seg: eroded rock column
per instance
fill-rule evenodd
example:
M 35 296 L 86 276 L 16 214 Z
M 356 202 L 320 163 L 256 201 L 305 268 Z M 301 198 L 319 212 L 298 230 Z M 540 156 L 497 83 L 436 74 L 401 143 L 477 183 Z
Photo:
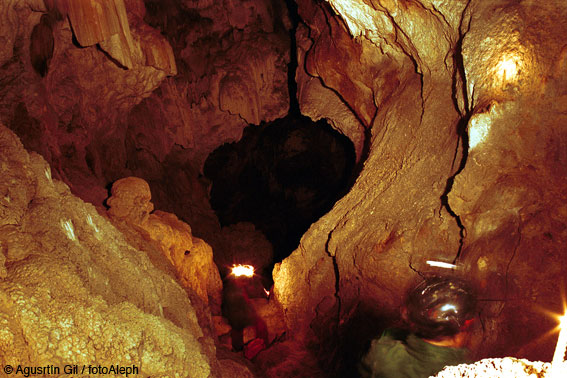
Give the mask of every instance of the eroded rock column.
M 326 97 L 331 93 L 345 105 L 341 115 L 331 112 L 308 96 L 299 95 L 302 108 L 317 116 L 327 114 L 347 131 L 365 127 L 367 151 L 359 176 L 351 192 L 305 234 L 298 249 L 274 271 L 277 297 L 284 306 L 287 324 L 295 331 L 296 338 L 320 342 L 348 335 L 360 317 L 378 319 L 396 316 L 405 291 L 418 277 L 417 273 L 436 272 L 425 261 L 434 260 L 457 264 L 459 273 L 480 283 L 482 304 L 477 343 L 485 342 L 477 354 L 512 353 L 529 357 L 549 354 L 535 338 L 554 327 L 554 321 L 539 312 L 521 311 L 531 298 L 559 310 L 559 289 L 556 283 L 565 273 L 563 245 L 564 231 L 564 141 L 563 128 L 565 68 L 563 6 L 510 5 L 508 1 L 490 5 L 479 2 L 393 2 L 331 1 L 323 3 L 302 2 L 298 10 L 310 32 L 299 53 L 305 63 L 304 83 L 319 82 Z M 515 335 L 511 325 L 525 330 Z

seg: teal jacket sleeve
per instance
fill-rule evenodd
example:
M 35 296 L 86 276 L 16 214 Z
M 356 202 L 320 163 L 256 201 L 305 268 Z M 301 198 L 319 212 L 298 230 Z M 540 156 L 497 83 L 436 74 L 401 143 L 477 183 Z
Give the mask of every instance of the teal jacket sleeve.
M 386 330 L 381 337 L 372 341 L 369 351 L 363 358 L 359 364 L 358 368 L 361 378 L 381 378 L 404 377 L 403 373 L 400 371 L 399 367 L 404 361 L 404 356 L 407 354 L 402 339 L 405 336 L 396 330 Z

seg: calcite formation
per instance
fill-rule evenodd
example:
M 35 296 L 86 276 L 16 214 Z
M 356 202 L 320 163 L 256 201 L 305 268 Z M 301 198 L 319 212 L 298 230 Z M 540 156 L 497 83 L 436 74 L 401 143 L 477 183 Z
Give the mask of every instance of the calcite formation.
M 222 241 L 215 242 L 220 226 L 208 203 L 208 194 L 203 192 L 202 186 L 208 186 L 198 178 L 208 155 L 221 145 L 239 140 L 246 125 L 276 120 L 286 115 L 289 108 L 289 93 L 287 85 L 287 67 L 290 57 L 289 22 L 284 1 L 261 1 L 177 2 L 147 1 L 147 22 L 154 27 L 161 28 L 174 48 L 180 72 L 175 78 L 168 79 L 149 97 L 133 108 L 128 117 L 128 128 L 126 132 L 127 165 L 132 175 L 144 178 L 151 186 L 156 205 L 161 209 L 179 214 L 192 225 L 195 234 L 210 242 L 215 248 L 221 246 Z
M 214 312 L 219 313 L 222 287 L 219 272 L 213 260 L 213 253 L 211 247 L 203 240 L 193 236 L 189 225 L 181 221 L 173 214 L 157 210 L 152 213 L 153 207 L 149 185 L 142 179 L 134 177 L 128 177 L 116 181 L 112 187 L 112 195 L 107 201 L 109 208 L 108 213 L 113 220 L 122 222 L 140 232 L 140 237 L 145 237 L 157 242 L 164 256 L 173 266 L 182 285 L 199 296 L 205 303 L 210 304 Z
M 529 361 L 529 360 L 507 357 L 505 358 L 492 358 L 484 359 L 473 364 L 464 364 L 456 366 L 448 366 L 435 376 L 435 378 L 459 378 L 464 377 L 487 378 L 506 378 L 510 377 L 521 378 L 554 378 L 550 364 L 539 361 Z
M 135 39 L 130 29 L 130 23 L 134 26 L 143 25 L 142 19 L 144 15 L 145 8 L 141 2 L 137 0 L 129 1 L 131 13 L 128 14 L 125 2 L 121 0 L 97 0 L 88 2 L 73 0 L 52 2 L 55 9 L 62 14 L 68 16 L 75 36 L 79 44 L 84 47 L 92 46 L 97 44 L 123 66 L 132 69 L 135 65 L 146 64 L 165 71 L 169 74 L 176 74 L 176 66 L 171 46 L 154 30 L 146 27 L 142 33 L 138 33 L 142 38 Z
M 39 153 L 51 164 L 55 177 L 64 180 L 73 190 L 92 202 L 102 203 L 105 195 L 104 190 L 103 167 L 113 172 L 124 160 L 116 148 L 112 159 L 108 159 L 107 146 L 115 146 L 116 135 L 126 112 L 157 88 L 164 78 L 177 73 L 172 48 L 160 33 L 143 22 L 145 8 L 142 0 L 122 1 L 31 1 L 3 1 L 0 8 L 4 21 L 0 27 L 6 43 L 2 45 L 2 99 L 0 107 L 0 119 L 20 136 L 26 147 Z M 43 52 L 49 42 L 53 48 L 51 52 Z M 40 33 L 32 33 L 39 25 L 44 25 Z M 37 73 L 37 66 L 44 68 Z M 46 25 L 44 19 L 51 20 Z M 107 166 L 106 161 L 114 161 Z
M 213 339 L 205 335 L 198 323 L 195 311 L 186 293 L 169 273 L 152 262 L 150 256 L 161 253 L 146 242 L 143 249 L 136 248 L 95 208 L 72 195 L 65 184 L 51 178 L 50 168 L 40 155 L 27 153 L 16 136 L 3 125 L 0 129 L 0 168 L 3 179 L 0 185 L 1 192 L 0 243 L 4 261 L 2 278 L 0 282 L 0 364 L 18 366 L 62 366 L 69 364 L 137 366 L 142 376 L 168 376 L 211 377 L 220 375 Z

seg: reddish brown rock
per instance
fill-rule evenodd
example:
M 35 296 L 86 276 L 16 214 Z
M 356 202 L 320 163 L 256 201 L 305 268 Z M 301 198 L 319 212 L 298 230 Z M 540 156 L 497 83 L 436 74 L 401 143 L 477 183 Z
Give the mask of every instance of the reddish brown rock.
M 556 323 L 532 308 L 532 303 L 559 312 L 565 268 L 565 121 L 566 97 L 565 6 L 562 2 L 466 1 L 298 1 L 299 12 L 304 24 L 298 28 L 298 97 L 302 111 L 315 119 L 325 118 L 355 143 L 360 173 L 349 193 L 307 231 L 298 249 L 274 270 L 276 300 L 282 305 L 293 344 L 280 348 L 297 360 L 278 371 L 287 373 L 299 366 L 310 372 L 313 356 L 305 350 L 293 351 L 309 344 L 330 360 L 369 335 L 359 328 L 362 319 L 396 318 L 404 291 L 420 273 L 431 271 L 425 261 L 432 259 L 458 263 L 459 271 L 479 282 L 483 304 L 480 317 L 485 330 L 476 334 L 477 354 L 512 354 L 549 360 L 552 343 L 538 338 Z M 52 166 L 54 177 L 65 180 L 74 192 L 100 205 L 107 196 L 105 186 L 119 178 L 134 175 L 144 178 L 152 189 L 156 206 L 166 212 L 180 211 L 195 233 L 214 245 L 221 245 L 220 226 L 208 203 L 207 182 L 199 175 L 206 156 L 221 144 L 238 140 L 245 125 L 279 117 L 287 112 L 288 22 L 283 2 L 97 0 L 73 9 L 73 15 L 50 24 L 54 51 L 38 60 L 49 69 L 36 69 L 36 44 L 29 41 L 33 31 L 52 7 L 52 1 L 1 1 L 0 92 L 0 119 L 19 135 L 27 149 L 40 153 Z M 29 277 L 23 267 L 40 250 L 58 250 L 53 240 L 42 240 L 40 247 L 31 243 L 28 231 L 34 217 L 51 215 L 42 205 L 26 209 L 32 198 L 71 197 L 64 185 L 53 180 L 30 157 L 35 176 L 26 169 L 11 169 L 1 198 L 2 275 L 11 279 L 9 266 L 17 266 L 18 277 Z M 64 236 L 80 227 L 93 227 L 68 216 L 51 220 Z M 120 295 L 107 290 L 102 277 L 93 284 L 111 304 L 128 290 L 111 281 Z M 188 234 L 178 219 L 165 216 L 159 224 L 172 235 Z M 145 242 L 124 230 L 133 243 L 155 252 L 162 248 L 156 240 Z M 175 260 L 194 239 L 186 236 L 168 257 Z M 80 11 L 98 3 L 105 11 L 96 17 L 91 9 L 80 16 Z M 23 152 L 9 153 L 4 158 L 10 165 Z M 81 48 L 73 43 L 74 28 L 78 43 L 92 46 Z M 164 255 L 150 255 L 154 265 Z M 100 20 L 100 28 L 84 20 Z M 33 290 L 26 286 L 26 295 L 34 297 Z
M 311 228 L 303 238 L 299 249 L 274 270 L 276 297 L 282 302 L 288 326 L 302 338 L 314 332 L 324 340 L 339 320 L 346 324 L 358 310 L 366 306 L 390 315 L 394 314 L 414 274 L 412 266 L 423 265 L 428 258 L 451 259 L 459 248 L 459 230 L 455 221 L 443 208 L 441 201 L 447 180 L 456 169 L 453 162 L 458 141 L 456 128 L 460 115 L 453 105 L 451 71 L 447 71 L 442 81 L 439 72 L 431 73 L 429 68 L 439 64 L 439 54 L 424 56 L 417 63 L 417 73 L 407 39 L 396 39 L 395 34 L 402 35 L 409 26 L 386 20 L 390 14 L 385 8 L 369 15 L 382 21 L 383 30 L 376 26 L 374 32 L 385 34 L 371 38 L 352 39 L 342 23 L 331 16 L 334 12 L 325 5 L 317 6 L 303 2 L 299 8 L 314 36 L 314 44 L 306 53 L 307 74 L 316 74 L 324 84 L 334 90 L 370 131 L 369 150 L 364 166 L 350 193 L 336 204 L 333 210 Z M 432 18 L 442 41 L 446 27 L 442 18 Z M 329 56 L 350 56 L 349 60 L 338 63 Z M 417 18 L 422 10 L 415 9 Z
M 276 298 L 282 303 L 287 324 L 298 340 L 316 340 L 324 346 L 329 339 L 343 344 L 350 334 L 360 332 L 361 318 L 396 318 L 405 289 L 417 279 L 415 273 L 443 273 L 428 266 L 426 260 L 456 261 L 460 273 L 480 284 L 483 332 L 479 329 L 473 349 L 480 356 L 509 353 L 534 359 L 549 359 L 553 343 L 537 341 L 556 321 L 527 307 L 529 300 L 559 312 L 561 296 L 558 284 L 564 275 L 564 197 L 565 173 L 563 128 L 565 67 L 562 35 L 565 31 L 564 8 L 526 4 L 462 2 L 441 5 L 433 2 L 393 2 L 333 1 L 327 3 L 299 2 L 299 11 L 308 27 L 312 45 L 304 44 L 307 77 L 302 75 L 302 108 L 319 117 L 330 111 L 309 95 L 309 81 L 321 80 L 369 129 L 368 154 L 356 183 L 347 195 L 305 234 L 298 249 L 274 269 Z
M 564 36 L 567 26 L 564 19 L 567 9 L 502 3 L 488 5 L 479 3 L 471 8 L 472 17 L 469 30 L 463 42 L 464 65 L 467 72 L 468 95 L 472 116 L 468 124 L 469 146 L 467 164 L 457 178 L 449 198 L 451 206 L 460 216 L 466 231 L 461 259 L 481 282 L 484 296 L 492 300 L 483 307 L 483 322 L 488 330 L 478 342 L 492 347 L 483 357 L 495 353 L 545 361 L 552 358 L 554 342 L 540 339 L 545 332 L 554 328 L 557 320 L 542 313 L 542 308 L 560 314 L 564 309 L 565 250 L 563 246 L 567 242 L 565 194 L 566 132 L 560 125 L 565 124 L 565 85 L 567 81 Z

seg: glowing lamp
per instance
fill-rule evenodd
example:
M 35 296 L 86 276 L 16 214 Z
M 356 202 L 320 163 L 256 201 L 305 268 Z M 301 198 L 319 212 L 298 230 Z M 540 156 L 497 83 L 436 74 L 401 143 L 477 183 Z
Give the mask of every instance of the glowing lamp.
M 244 276 L 248 277 L 252 277 L 254 274 L 254 267 L 250 265 L 244 265 L 238 264 L 240 265 L 233 265 L 231 272 L 231 273 L 237 277 Z
M 550 375 L 554 378 L 562 376 L 565 374 L 564 359 L 567 347 L 567 314 L 563 315 L 565 316 L 560 317 L 560 323 L 559 325 L 560 331 L 555 351 L 553 357 L 551 369 L 552 374 Z

